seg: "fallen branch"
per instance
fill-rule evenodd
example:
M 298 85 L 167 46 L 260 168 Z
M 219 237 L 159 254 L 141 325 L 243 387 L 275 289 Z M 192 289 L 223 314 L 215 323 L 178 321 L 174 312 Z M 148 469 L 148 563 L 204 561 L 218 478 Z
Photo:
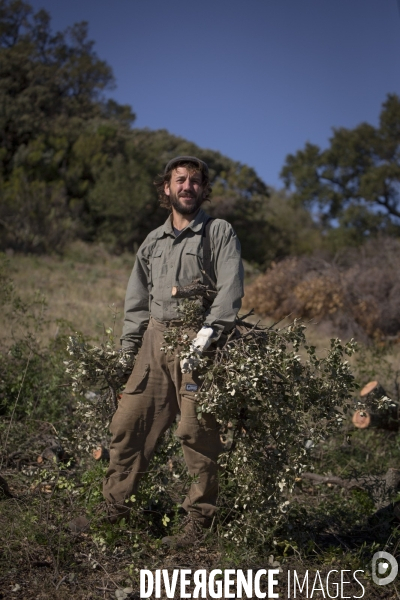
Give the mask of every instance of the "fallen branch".
M 329 475 L 320 475 L 315 473 L 307 472 L 303 473 L 301 477 L 311 481 L 316 484 L 330 484 L 337 485 L 346 489 L 370 489 L 371 486 L 378 487 L 384 486 L 386 491 L 390 490 L 394 491 L 398 489 L 400 485 L 400 469 L 389 468 L 384 476 L 363 476 L 358 478 L 346 479 L 337 476 Z

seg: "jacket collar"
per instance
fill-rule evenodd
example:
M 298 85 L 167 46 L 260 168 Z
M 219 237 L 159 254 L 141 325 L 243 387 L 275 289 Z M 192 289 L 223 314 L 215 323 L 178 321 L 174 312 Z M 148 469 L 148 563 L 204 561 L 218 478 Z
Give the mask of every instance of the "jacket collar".
M 201 232 L 204 224 L 208 217 L 204 210 L 200 208 L 194 219 L 193 219 L 185 229 L 192 229 L 192 231 L 196 233 Z M 175 236 L 172 224 L 171 214 L 167 219 L 164 224 L 160 230 L 160 234 L 159 237 L 162 237 L 164 235 L 171 235 Z

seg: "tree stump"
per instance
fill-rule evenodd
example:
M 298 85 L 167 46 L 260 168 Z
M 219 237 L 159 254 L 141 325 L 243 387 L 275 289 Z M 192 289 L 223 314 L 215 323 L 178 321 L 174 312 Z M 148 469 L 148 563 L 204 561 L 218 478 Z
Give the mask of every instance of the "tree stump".
M 356 428 L 363 429 L 370 427 L 374 427 L 394 431 L 398 431 L 400 426 L 399 419 L 399 406 L 396 402 L 396 405 L 387 409 L 375 412 L 366 409 L 362 410 L 358 410 L 353 414 L 352 421 Z M 361 398 L 373 400 L 374 399 L 378 399 L 386 395 L 384 388 L 380 385 L 378 381 L 372 381 L 364 386 L 360 393 Z

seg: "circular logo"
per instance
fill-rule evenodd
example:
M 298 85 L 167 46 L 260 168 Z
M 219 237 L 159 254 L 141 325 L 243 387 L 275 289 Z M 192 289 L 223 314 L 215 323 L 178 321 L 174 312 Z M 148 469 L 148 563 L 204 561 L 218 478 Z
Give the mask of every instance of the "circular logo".
M 386 585 L 392 582 L 396 578 L 398 571 L 398 564 L 396 559 L 391 554 L 381 551 L 374 554 L 372 561 L 372 577 L 374 582 L 378 585 Z

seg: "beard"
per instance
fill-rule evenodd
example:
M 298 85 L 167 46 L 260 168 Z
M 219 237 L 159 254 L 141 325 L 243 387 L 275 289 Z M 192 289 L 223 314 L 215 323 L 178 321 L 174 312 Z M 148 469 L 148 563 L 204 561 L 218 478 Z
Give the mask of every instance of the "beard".
M 198 195 L 190 195 L 190 202 L 186 201 L 186 203 L 176 194 L 171 191 L 170 196 L 170 201 L 171 205 L 179 214 L 184 215 L 190 215 L 195 213 L 200 207 L 203 202 L 202 193 L 201 191 Z M 189 194 L 185 194 L 186 199 L 189 195 Z

